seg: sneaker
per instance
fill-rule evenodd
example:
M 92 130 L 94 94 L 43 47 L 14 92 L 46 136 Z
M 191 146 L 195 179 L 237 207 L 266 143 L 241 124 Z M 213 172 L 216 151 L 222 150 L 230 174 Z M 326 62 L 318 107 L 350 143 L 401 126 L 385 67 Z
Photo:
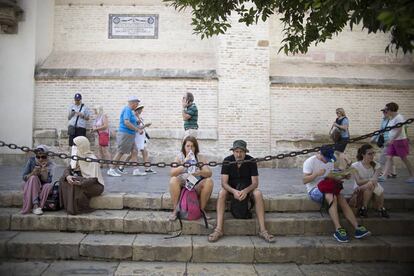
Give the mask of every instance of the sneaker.
M 405 182 L 410 184 L 414 184 L 414 177 L 410 177 L 410 178 L 405 181 Z
M 349 242 L 349 238 L 346 229 L 342 228 L 338 228 L 334 234 L 333 235 L 335 239 L 339 242 L 344 243 Z
M 149 168 L 145 170 L 145 173 L 152 174 L 150 173 L 154 174 L 158 173 L 151 168 Z
M 107 171 L 107 175 L 110 176 L 116 177 L 120 177 L 121 175 L 116 172 L 115 169 L 111 168 Z
M 378 177 L 377 180 L 379 182 L 385 182 L 386 178 L 384 175 L 382 175 Z
M 366 207 L 365 206 L 361 206 L 363 207 L 359 208 L 358 212 L 358 216 L 361 217 L 367 217 L 367 213 L 368 211 Z
M 397 174 L 391 173 L 389 174 L 388 174 L 387 178 L 397 178 Z
M 127 174 L 129 173 L 125 170 L 126 169 L 122 167 L 118 167 L 116 170 L 117 173 L 122 175 L 123 174 Z
M 133 171 L 133 175 L 136 176 L 144 176 L 148 174 L 146 172 L 142 172 L 138 169 L 134 169 Z
M 380 216 L 384 218 L 388 218 L 390 217 L 387 211 L 384 207 L 380 208 L 378 211 Z
M 364 237 L 368 236 L 372 233 L 371 232 L 367 230 L 364 226 L 361 225 L 356 228 L 354 237 L 358 239 L 360 239 Z
M 32 212 L 33 214 L 38 215 L 42 215 L 43 213 L 42 209 L 39 207 L 32 210 Z

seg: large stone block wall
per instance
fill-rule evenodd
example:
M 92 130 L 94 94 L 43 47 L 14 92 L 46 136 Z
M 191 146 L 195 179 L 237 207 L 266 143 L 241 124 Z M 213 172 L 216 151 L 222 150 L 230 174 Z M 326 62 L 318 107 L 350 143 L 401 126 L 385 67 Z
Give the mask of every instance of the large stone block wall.
M 190 11 L 187 10 L 180 13 L 160 1 L 128 1 L 131 3 L 119 4 L 119 1 L 101 1 L 103 5 L 97 3 L 93 4 L 87 3 L 91 1 L 81 1 L 70 5 L 73 1 L 58 1 L 55 8 L 55 29 L 54 36 L 55 40 L 54 51 L 85 51 L 142 52 L 147 53 L 174 52 L 178 53 L 187 52 L 210 52 L 214 51 L 214 47 L 213 40 L 201 40 L 196 36 L 192 35 Z M 109 14 L 159 14 L 159 28 L 158 39 L 108 39 L 108 18 Z
M 361 26 L 354 26 L 353 30 L 348 26 L 340 33 L 324 43 L 311 46 L 307 54 L 291 55 L 287 56 L 282 52 L 277 54 L 281 45 L 281 41 L 283 38 L 283 26 L 280 21 L 278 16 L 274 15 L 269 19 L 270 29 L 270 47 L 272 62 L 288 61 L 295 62 L 335 63 L 346 64 L 412 64 L 414 57 L 413 55 L 404 55 L 402 51 L 385 53 L 385 49 L 390 40 L 390 35 L 385 33 L 369 34 L 366 29 L 362 30 Z

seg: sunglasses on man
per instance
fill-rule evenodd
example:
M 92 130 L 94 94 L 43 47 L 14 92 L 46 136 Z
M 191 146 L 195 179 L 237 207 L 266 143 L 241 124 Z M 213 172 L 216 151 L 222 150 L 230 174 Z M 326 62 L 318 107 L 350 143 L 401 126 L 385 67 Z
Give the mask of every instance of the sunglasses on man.
M 36 159 L 46 159 L 49 157 L 46 155 L 36 155 Z

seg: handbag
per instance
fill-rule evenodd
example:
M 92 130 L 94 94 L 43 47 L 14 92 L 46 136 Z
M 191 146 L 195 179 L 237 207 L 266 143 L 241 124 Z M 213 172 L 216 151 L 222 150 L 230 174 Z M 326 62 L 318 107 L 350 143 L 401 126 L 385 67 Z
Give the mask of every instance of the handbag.
M 60 206 L 59 187 L 59 181 L 55 181 L 51 190 L 50 194 L 47 199 L 44 205 L 43 210 L 48 211 L 56 211 L 60 210 Z
M 384 133 L 381 133 L 378 137 L 377 141 L 376 143 L 379 148 L 382 148 L 384 146 L 385 142 Z M 386 128 L 389 122 L 389 120 L 388 120 L 384 128 Z
M 75 123 L 75 125 L 70 125 L 68 126 L 68 130 L 67 132 L 69 136 L 75 136 L 77 123 L 79 118 L 79 116 L 77 116 Z M 84 104 L 81 104 L 81 108 L 80 106 L 79 112 L 81 112 L 82 109 Z
M 333 142 L 335 143 L 339 142 L 340 138 L 341 138 L 341 134 L 339 129 L 337 127 L 333 127 L 330 132 L 330 136 Z
M 98 137 L 99 145 L 102 146 L 108 146 L 109 144 L 109 132 L 98 132 Z

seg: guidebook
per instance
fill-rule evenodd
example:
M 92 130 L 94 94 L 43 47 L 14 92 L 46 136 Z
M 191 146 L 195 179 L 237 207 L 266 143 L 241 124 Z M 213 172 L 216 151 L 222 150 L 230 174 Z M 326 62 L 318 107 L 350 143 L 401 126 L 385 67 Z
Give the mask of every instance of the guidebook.
M 347 176 L 352 174 L 352 173 L 356 172 L 356 169 L 352 167 L 350 167 L 344 170 L 334 170 L 330 172 L 327 176 L 329 178 L 341 179 L 347 177 Z

